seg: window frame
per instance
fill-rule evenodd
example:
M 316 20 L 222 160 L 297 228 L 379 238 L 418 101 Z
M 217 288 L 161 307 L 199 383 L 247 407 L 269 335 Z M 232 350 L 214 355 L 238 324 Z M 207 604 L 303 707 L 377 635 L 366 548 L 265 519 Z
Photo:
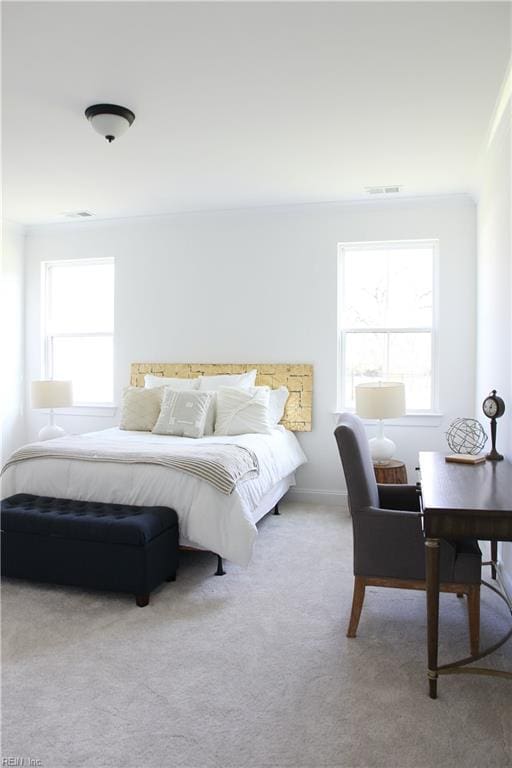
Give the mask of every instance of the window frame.
M 114 286 L 115 284 L 115 257 L 92 257 L 90 258 L 62 259 L 50 259 L 41 262 L 41 372 L 42 378 L 53 379 L 53 339 L 58 338 L 85 338 L 100 337 L 112 339 L 112 346 L 114 350 L 115 317 L 112 332 L 80 332 L 50 333 L 49 326 L 50 291 L 51 279 L 50 274 L 52 267 L 67 265 L 101 265 L 110 264 L 114 265 Z M 113 383 L 112 400 L 99 402 L 83 401 L 77 401 L 67 410 L 78 414 L 86 409 L 88 413 L 93 409 L 107 409 L 111 410 L 115 408 L 114 394 L 115 388 L 115 383 Z M 112 359 L 112 372 L 114 377 L 114 353 Z M 115 292 L 112 300 L 115 301 Z
M 439 238 L 418 238 L 415 239 L 344 242 L 338 243 L 337 302 L 337 388 L 338 412 L 354 411 L 354 407 L 346 405 L 346 396 L 344 379 L 346 343 L 345 339 L 347 333 L 380 333 L 388 335 L 392 333 L 431 333 L 431 396 L 430 407 L 425 409 L 407 409 L 406 416 L 439 416 L 439 356 L 438 331 L 439 309 Z M 365 250 L 407 249 L 416 246 L 429 246 L 432 250 L 432 323 L 430 327 L 426 326 L 411 327 L 345 328 L 342 321 L 343 313 L 342 305 L 345 267 L 345 257 L 347 253 Z

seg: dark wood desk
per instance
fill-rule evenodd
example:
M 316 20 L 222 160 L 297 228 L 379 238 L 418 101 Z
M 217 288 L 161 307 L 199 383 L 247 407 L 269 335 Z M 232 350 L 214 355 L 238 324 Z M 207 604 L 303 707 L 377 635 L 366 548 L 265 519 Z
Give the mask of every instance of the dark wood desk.
M 428 640 L 428 673 L 430 698 L 437 698 L 438 675 L 464 671 L 482 674 L 489 671 L 465 666 L 482 658 L 504 643 L 512 634 L 512 630 L 498 643 L 477 655 L 438 667 L 439 585 L 439 539 L 457 540 L 468 536 L 481 540 L 512 541 L 512 464 L 506 460 L 499 462 L 486 462 L 476 465 L 465 465 L 446 462 L 443 454 L 422 452 L 420 456 L 421 491 L 426 541 L 426 572 Z M 492 670 L 492 674 L 508 677 L 512 677 L 511 673 Z

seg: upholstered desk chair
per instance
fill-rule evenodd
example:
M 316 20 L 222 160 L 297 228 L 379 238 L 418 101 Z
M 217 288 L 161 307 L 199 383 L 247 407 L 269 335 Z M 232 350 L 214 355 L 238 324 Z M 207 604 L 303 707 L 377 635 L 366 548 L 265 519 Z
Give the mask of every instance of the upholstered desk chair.
M 415 485 L 377 485 L 363 422 L 356 415 L 342 414 L 335 435 L 345 476 L 353 525 L 354 551 L 354 588 L 352 608 L 347 636 L 355 638 L 363 604 L 366 586 L 379 586 L 406 589 L 425 589 L 425 541 L 423 533 L 418 494 Z M 441 591 L 467 595 L 471 654 L 477 654 L 479 646 L 481 564 L 482 556 L 476 540 L 468 539 L 461 542 L 441 541 L 440 566 Z

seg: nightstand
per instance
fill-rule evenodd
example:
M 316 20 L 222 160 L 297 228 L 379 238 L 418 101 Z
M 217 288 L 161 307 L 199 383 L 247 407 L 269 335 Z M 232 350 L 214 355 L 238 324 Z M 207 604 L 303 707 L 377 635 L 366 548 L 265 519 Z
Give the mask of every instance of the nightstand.
M 399 460 L 391 460 L 385 464 L 374 464 L 374 469 L 377 483 L 384 484 L 407 484 L 407 473 L 405 463 Z

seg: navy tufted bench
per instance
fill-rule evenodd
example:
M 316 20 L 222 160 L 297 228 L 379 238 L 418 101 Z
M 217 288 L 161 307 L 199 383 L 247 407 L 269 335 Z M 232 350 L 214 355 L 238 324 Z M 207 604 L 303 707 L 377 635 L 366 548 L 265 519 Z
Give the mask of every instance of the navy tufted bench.
M 1 546 L 3 575 L 48 582 L 132 593 L 136 596 L 136 604 L 142 607 L 148 604 L 150 592 L 165 580 L 175 581 L 178 559 L 178 522 L 176 512 L 170 508 L 101 503 L 61 499 L 25 494 L 17 494 L 2 501 Z

